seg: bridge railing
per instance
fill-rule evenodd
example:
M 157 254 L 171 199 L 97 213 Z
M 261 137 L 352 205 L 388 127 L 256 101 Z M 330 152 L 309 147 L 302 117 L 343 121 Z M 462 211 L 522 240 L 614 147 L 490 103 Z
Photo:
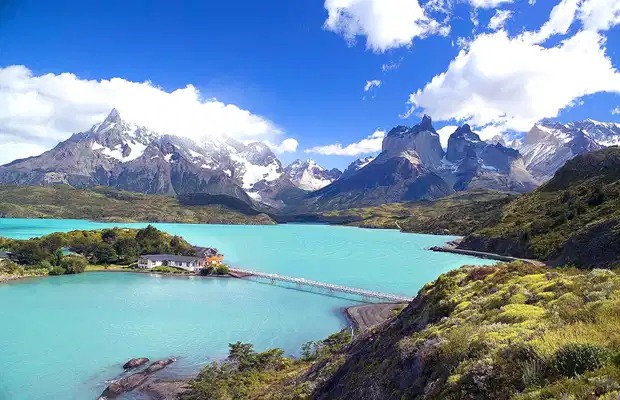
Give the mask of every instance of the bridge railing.
M 273 282 L 277 281 L 297 284 L 299 286 L 310 286 L 332 291 L 336 291 L 361 296 L 365 298 L 374 298 L 397 302 L 409 302 L 414 299 L 410 297 L 384 293 L 373 291 L 332 284 L 300 278 L 290 277 L 277 274 L 267 273 L 241 269 L 233 268 L 231 272 L 249 277 L 256 277 L 270 280 Z

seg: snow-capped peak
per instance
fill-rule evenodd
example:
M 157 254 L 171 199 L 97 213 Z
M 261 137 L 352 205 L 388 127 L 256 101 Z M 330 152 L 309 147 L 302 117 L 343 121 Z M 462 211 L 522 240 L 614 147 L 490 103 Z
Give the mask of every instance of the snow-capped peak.
M 298 159 L 285 168 L 285 172 L 293 183 L 298 187 L 304 190 L 314 191 L 322 188 L 338 180 L 343 173 L 337 169 L 327 170 L 319 165 L 313 160 L 300 160 Z

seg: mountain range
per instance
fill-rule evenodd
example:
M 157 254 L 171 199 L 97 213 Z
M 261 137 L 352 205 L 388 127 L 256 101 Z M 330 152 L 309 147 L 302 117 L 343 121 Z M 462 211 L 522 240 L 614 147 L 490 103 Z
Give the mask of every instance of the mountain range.
M 297 160 L 285 167 L 271 149 L 262 142 L 243 143 L 229 137 L 209 137 L 197 142 L 183 137 L 159 134 L 145 127 L 123 120 L 117 110 L 112 110 L 106 119 L 85 132 L 77 133 L 41 155 L 15 161 L 0 167 L 0 184 L 27 185 L 51 185 L 64 184 L 78 188 L 105 186 L 147 194 L 160 194 L 176 196 L 192 205 L 222 204 L 236 208 L 247 208 L 265 211 L 292 213 L 375 205 L 391 202 L 438 199 L 458 191 L 483 188 L 515 193 L 529 192 L 552 177 L 555 171 L 575 156 L 620 143 L 620 125 L 589 120 L 563 124 L 547 120 L 539 121 L 520 141 L 501 137 L 486 142 L 466 124 L 455 129 L 444 151 L 429 116 L 424 116 L 420 122 L 412 127 L 398 126 L 389 131 L 382 143 L 382 150 L 377 156 L 356 160 L 343 172 L 336 169 L 325 169 L 312 160 Z

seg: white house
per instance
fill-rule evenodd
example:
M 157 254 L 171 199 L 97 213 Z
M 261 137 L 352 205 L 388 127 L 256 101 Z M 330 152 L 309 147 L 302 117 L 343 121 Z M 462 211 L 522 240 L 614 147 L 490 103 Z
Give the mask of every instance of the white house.
M 155 255 L 146 255 L 140 256 L 138 263 L 138 267 L 142 269 L 150 269 L 161 266 L 165 266 L 179 268 L 189 271 L 196 272 L 205 266 L 205 259 L 196 257 L 165 254 L 159 254 Z
M 6 252 L 0 250 L 0 261 L 2 260 L 6 260 L 10 259 L 10 255 Z

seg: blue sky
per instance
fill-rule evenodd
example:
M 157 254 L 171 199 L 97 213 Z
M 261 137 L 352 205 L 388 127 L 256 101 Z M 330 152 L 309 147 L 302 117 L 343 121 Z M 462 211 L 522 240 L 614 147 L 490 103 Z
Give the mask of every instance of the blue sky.
M 236 105 L 238 109 L 219 118 L 213 132 L 278 143 L 289 137 L 299 142 L 295 150 L 282 148 L 281 159 L 289 162 L 296 158 L 312 158 L 329 167 L 341 167 L 375 149 L 380 137 L 347 150 L 325 146 L 340 144 L 344 147 L 399 124 L 413 125 L 424 111 L 433 116 L 436 128 L 470 122 L 487 136 L 506 131 L 523 131 L 540 117 L 556 117 L 562 121 L 588 118 L 620 122 L 620 115 L 611 112 L 620 105 L 620 9 L 619 0 L 538 0 L 532 5 L 530 0 L 414 0 L 182 1 L 112 1 L 100 2 L 68 1 L 9 1 L 0 8 L 0 68 L 21 65 L 25 70 L 0 73 L 0 105 L 18 111 L 0 111 L 0 139 L 22 152 L 37 152 L 70 135 L 71 130 L 86 130 L 118 96 L 128 100 L 133 94 L 132 84 L 148 81 L 164 94 L 193 85 L 199 102 L 215 98 L 220 103 Z M 160 115 L 149 115 L 147 100 L 137 95 L 135 102 L 117 106 L 142 122 Z M 122 78 L 121 89 L 93 88 L 112 78 Z M 428 86 L 434 77 L 447 72 L 444 82 Z M 167 120 L 154 124 L 165 130 L 176 122 Z M 232 133 L 227 131 L 228 119 L 239 124 Z M 494 16 L 496 24 L 505 16 L 505 25 L 488 25 Z M 461 66 L 450 67 L 461 52 Z M 364 91 L 367 81 L 380 81 L 368 90 Z M 74 74 L 64 86 L 63 73 Z M 88 81 L 88 93 L 79 85 Z M 46 109 L 29 115 L 29 109 Z

